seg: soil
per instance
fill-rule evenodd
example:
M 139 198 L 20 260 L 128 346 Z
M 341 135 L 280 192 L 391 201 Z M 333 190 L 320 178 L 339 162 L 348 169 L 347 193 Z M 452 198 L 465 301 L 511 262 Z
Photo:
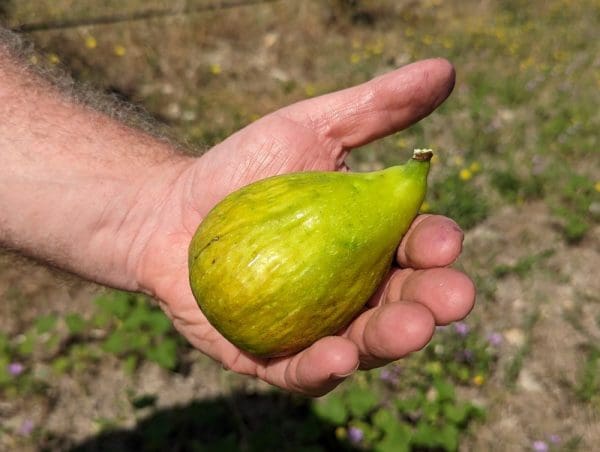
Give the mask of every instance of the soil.
M 487 407 L 487 417 L 461 445 L 463 451 L 508 451 L 523 450 L 536 439 L 548 441 L 551 435 L 558 435 L 562 444 L 577 450 L 593 450 L 600 439 L 600 414 L 591 404 L 579 403 L 575 391 L 591 337 L 597 344 L 600 337 L 597 319 L 600 315 L 600 279 L 596 277 L 600 262 L 600 227 L 596 226 L 583 242 L 575 246 L 567 245 L 562 241 L 556 224 L 542 203 L 504 209 L 466 234 L 463 256 L 458 264 L 475 277 L 488 274 L 500 265 L 510 266 L 542 250 L 551 249 L 523 275 L 508 274 L 497 279 L 495 287 L 485 287 L 472 314 L 491 331 L 502 332 L 504 339 L 496 372 L 481 388 L 466 391 L 463 395 Z M 146 363 L 132 376 L 126 374 L 115 358 L 106 357 L 93 372 L 66 375 L 50 383 L 45 396 L 21 401 L 13 400 L 0 402 L 0 417 L 4 426 L 18 430 L 26 418 L 45 428 L 45 447 L 61 449 L 94 437 L 109 422 L 118 422 L 119 428 L 132 428 L 151 412 L 149 408 L 134 408 L 131 398 L 151 394 L 158 396 L 151 409 L 175 407 L 200 399 L 214 399 L 226 394 L 263 392 L 269 388 L 261 383 L 223 371 L 217 364 L 195 351 L 190 351 L 190 368 L 183 374 L 167 372 L 152 364 Z M 90 301 L 101 288 L 9 255 L 3 255 L 0 261 L 0 326 L 4 331 L 15 332 L 41 314 L 79 312 L 91 309 Z M 19 438 L 5 435 L 0 438 L 0 450 L 36 450 L 30 443 L 24 444 Z M 521 366 L 513 377 L 508 374 L 516 355 L 528 345 Z

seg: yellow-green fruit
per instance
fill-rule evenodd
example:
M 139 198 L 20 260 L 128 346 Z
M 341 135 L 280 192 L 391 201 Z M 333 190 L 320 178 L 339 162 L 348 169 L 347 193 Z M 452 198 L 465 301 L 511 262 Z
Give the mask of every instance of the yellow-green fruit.
M 371 173 L 305 172 L 276 176 L 253 183 L 229 195 L 213 208 L 202 222 L 195 234 L 189 249 L 189 267 L 191 288 L 200 308 L 214 327 L 233 344 L 253 354 L 265 357 L 281 356 L 294 353 L 308 346 L 321 337 L 335 333 L 348 324 L 374 293 L 388 272 L 397 246 L 418 212 L 425 195 L 431 152 L 418 150 L 406 164 Z

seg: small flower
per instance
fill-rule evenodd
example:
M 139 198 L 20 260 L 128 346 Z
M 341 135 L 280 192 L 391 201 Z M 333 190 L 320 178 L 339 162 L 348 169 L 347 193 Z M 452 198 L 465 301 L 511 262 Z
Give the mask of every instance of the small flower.
M 478 374 L 473 377 L 472 381 L 476 386 L 480 386 L 484 384 L 485 380 L 485 378 L 483 375 L 479 374 Z
M 350 60 L 351 64 L 357 64 L 361 61 L 361 57 L 360 54 L 356 53 L 352 53 L 350 57 Z
M 488 333 L 487 339 L 490 345 L 497 347 L 501 345 L 503 341 L 503 337 L 501 333 L 497 332 L 493 332 L 489 334 Z
M 546 452 L 550 449 L 549 448 L 546 442 L 539 440 L 535 441 L 534 441 L 532 445 L 532 449 L 536 452 Z
M 553 444 L 558 444 L 562 441 L 561 440 L 560 436 L 556 434 L 551 434 L 549 438 L 549 442 Z
M 90 35 L 85 38 L 85 44 L 86 48 L 91 49 L 95 49 L 97 46 L 97 41 L 94 37 Z
M 210 71 L 213 75 L 217 75 L 221 74 L 222 70 L 222 69 L 221 65 L 217 63 L 213 63 L 210 67 Z
M 34 428 L 34 424 L 32 420 L 28 419 L 25 419 L 22 423 L 19 428 L 18 433 L 24 436 L 26 436 L 30 435 Z
M 459 173 L 459 177 L 462 181 L 466 181 L 470 180 L 473 176 L 473 174 L 471 170 L 467 168 L 462 168 Z
M 126 48 L 122 45 L 118 44 L 113 47 L 114 56 L 115 55 L 118 57 L 123 57 L 126 53 Z
M 481 166 L 479 162 L 475 161 L 469 165 L 469 169 L 472 173 L 476 173 L 480 171 L 481 170 Z
M 456 322 L 454 326 L 456 333 L 460 336 L 465 336 L 469 333 L 470 329 L 469 325 L 463 322 Z
M 305 87 L 305 94 L 310 97 L 314 96 L 316 93 L 316 87 L 312 84 L 307 84 Z
M 473 351 L 468 349 L 464 349 L 460 355 L 460 360 L 464 362 L 469 362 L 473 361 L 474 355 Z
M 389 366 L 384 368 L 380 372 L 380 379 L 385 382 L 392 384 L 396 384 L 402 372 L 401 368 L 397 366 Z
M 25 370 L 24 365 L 18 362 L 13 362 L 8 365 L 7 368 L 9 374 L 15 377 L 19 375 Z
M 355 444 L 359 443 L 363 439 L 364 435 L 363 431 L 360 428 L 352 426 L 348 429 L 348 437 L 350 441 L 351 442 Z
M 47 57 L 50 64 L 56 65 L 57 64 L 60 62 L 60 58 L 56 54 L 52 53 L 49 53 Z

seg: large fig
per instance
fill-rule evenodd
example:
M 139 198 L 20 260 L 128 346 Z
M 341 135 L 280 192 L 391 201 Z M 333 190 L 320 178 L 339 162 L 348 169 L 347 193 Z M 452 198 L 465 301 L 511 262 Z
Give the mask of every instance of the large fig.
M 417 214 L 425 196 L 431 151 L 417 150 L 407 164 L 369 173 L 335 172 L 304 172 L 281 175 L 261 180 L 230 194 L 212 209 L 197 229 L 189 248 L 189 267 L 191 288 L 200 308 L 214 327 L 230 341 L 242 349 L 258 356 L 271 357 L 292 354 L 308 346 L 319 338 L 335 333 L 348 324 L 374 293 L 389 271 L 397 246 Z

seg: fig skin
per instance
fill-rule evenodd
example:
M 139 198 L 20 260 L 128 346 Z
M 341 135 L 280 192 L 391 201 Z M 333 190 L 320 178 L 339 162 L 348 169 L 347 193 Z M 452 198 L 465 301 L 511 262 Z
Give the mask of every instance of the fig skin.
M 389 271 L 397 246 L 417 214 L 425 196 L 431 151 L 417 150 L 407 164 L 369 173 L 305 172 L 286 174 L 261 180 L 230 194 L 214 207 L 198 227 L 189 248 L 189 274 L 192 291 L 202 311 L 213 326 L 228 340 L 243 350 L 260 357 L 276 357 L 296 353 L 322 337 L 336 333 L 351 321 L 374 293 Z

